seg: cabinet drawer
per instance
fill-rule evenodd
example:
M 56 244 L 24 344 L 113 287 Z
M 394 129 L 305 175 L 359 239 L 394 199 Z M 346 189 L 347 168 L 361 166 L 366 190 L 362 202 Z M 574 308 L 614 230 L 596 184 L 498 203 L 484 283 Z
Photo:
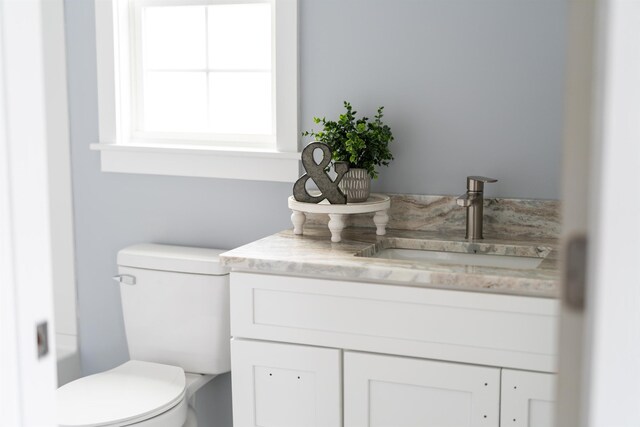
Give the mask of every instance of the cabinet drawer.
M 500 369 L 392 356 L 345 352 L 344 361 L 344 417 L 345 427 L 416 427 L 428 426 L 449 427 L 499 427 Z
M 555 370 L 557 326 L 559 308 L 557 300 L 549 299 L 389 285 L 234 272 L 231 276 L 231 327 L 233 336 L 322 346 L 478 364 L 550 372 Z
M 234 425 L 245 427 L 340 427 L 342 423 L 342 393 L 341 350 L 255 341 L 233 339 L 231 344 L 233 405 L 233 415 Z

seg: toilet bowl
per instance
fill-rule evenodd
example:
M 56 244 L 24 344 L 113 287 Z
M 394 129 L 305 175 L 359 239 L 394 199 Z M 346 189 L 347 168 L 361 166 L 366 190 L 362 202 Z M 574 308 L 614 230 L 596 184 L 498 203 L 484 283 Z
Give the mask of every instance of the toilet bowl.
M 81 378 L 64 385 L 57 390 L 58 410 L 58 425 L 68 427 L 126 426 L 147 427 L 196 427 L 197 421 L 194 406 L 196 391 L 218 374 L 230 371 L 229 340 L 229 303 L 228 272 L 217 263 L 221 250 L 147 244 L 137 245 L 121 250 L 118 254 L 119 275 L 115 277 L 120 284 L 125 327 L 131 360 L 110 370 Z

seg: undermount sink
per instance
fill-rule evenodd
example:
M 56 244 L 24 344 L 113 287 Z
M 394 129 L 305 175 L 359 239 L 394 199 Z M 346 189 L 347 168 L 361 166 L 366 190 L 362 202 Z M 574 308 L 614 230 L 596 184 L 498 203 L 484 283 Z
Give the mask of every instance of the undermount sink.
M 458 242 L 439 240 L 428 240 L 401 238 L 390 238 L 383 240 L 361 252 L 358 256 L 381 259 L 421 262 L 433 264 L 448 264 L 515 269 L 537 269 L 553 248 L 534 245 L 517 245 L 477 242 Z
M 542 262 L 544 258 L 516 256 L 488 254 L 468 253 L 463 253 L 440 251 L 411 249 L 391 248 L 383 249 L 370 257 L 375 258 L 431 262 L 443 264 L 458 264 L 489 267 L 511 268 L 516 269 L 536 269 Z

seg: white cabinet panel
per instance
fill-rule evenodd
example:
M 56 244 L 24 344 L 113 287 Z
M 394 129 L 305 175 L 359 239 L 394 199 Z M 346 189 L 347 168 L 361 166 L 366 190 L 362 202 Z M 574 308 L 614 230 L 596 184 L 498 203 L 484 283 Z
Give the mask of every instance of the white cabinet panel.
M 521 371 L 502 369 L 501 423 L 502 427 L 550 427 L 554 426 L 555 406 L 555 386 L 556 376 L 552 374 Z
M 305 346 L 234 339 L 231 344 L 232 362 L 233 412 L 234 425 L 244 427 L 338 427 L 342 425 L 341 356 L 341 350 Z
M 233 272 L 231 276 L 231 327 L 233 336 L 238 337 L 305 344 L 389 354 L 394 354 L 483 365 L 551 372 L 555 370 L 558 301 L 552 299 L 388 285 L 261 274 Z
M 351 352 L 344 352 L 344 415 L 345 427 L 495 427 L 499 426 L 500 369 L 391 356 Z

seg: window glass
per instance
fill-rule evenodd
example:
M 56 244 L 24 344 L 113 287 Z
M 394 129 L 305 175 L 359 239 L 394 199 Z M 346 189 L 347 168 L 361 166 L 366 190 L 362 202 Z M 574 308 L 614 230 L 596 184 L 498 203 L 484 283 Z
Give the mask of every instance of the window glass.
M 142 51 L 144 56 L 143 63 L 146 70 L 161 69 L 204 69 L 206 65 L 206 23 L 205 8 L 198 6 L 173 6 L 171 7 L 145 7 L 142 16 Z
M 177 72 L 149 71 L 145 73 L 143 106 L 144 110 L 144 121 L 146 130 L 161 132 L 206 132 L 208 127 L 207 119 L 207 83 L 205 73 L 197 72 Z
M 220 73 L 211 73 L 209 81 L 210 87 L 210 118 L 213 132 L 228 134 L 272 134 L 272 108 L 271 77 L 270 73 L 264 72 L 228 73 L 222 72 Z
M 270 3 L 175 6 L 154 5 L 141 7 L 138 24 L 139 30 L 137 68 L 133 96 L 137 98 L 133 121 L 140 132 L 196 133 L 201 134 L 273 135 L 274 129 L 272 54 L 272 12 Z
M 244 70 L 271 70 L 271 9 L 269 4 L 250 4 L 209 6 L 208 11 L 208 29 L 209 67 L 213 69 L 231 70 L 235 69 Z

